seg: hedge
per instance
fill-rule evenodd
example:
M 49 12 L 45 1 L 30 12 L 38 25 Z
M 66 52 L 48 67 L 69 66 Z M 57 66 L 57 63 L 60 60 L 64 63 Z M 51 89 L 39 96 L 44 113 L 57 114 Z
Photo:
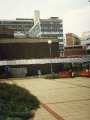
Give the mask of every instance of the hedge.
M 2 83 L 0 83 L 0 112 L 3 116 L 7 118 L 9 116 L 14 116 L 15 118 L 15 114 L 17 117 L 17 113 L 20 113 L 21 116 L 19 117 L 24 117 L 26 113 L 27 113 L 34 109 L 35 110 L 39 108 L 40 106 L 40 102 L 37 98 L 37 97 L 32 94 L 27 90 L 14 84 Z

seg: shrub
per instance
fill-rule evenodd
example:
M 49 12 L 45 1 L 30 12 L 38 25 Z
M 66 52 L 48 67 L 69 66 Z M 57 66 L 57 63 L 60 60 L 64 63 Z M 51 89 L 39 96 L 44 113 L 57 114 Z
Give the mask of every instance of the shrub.
M 0 113 L 5 116 L 13 116 L 15 112 L 16 113 L 25 113 L 23 114 L 20 115 L 23 117 L 23 115 L 26 115 L 24 114 L 31 111 L 31 110 L 35 109 L 35 110 L 39 108 L 40 107 L 40 103 L 36 96 L 32 95 L 29 91 L 23 88 L 13 84 L 1 83 L 0 84 Z
M 60 74 L 53 73 L 51 74 L 49 74 L 44 77 L 47 79 L 56 79 L 60 78 L 59 75 Z

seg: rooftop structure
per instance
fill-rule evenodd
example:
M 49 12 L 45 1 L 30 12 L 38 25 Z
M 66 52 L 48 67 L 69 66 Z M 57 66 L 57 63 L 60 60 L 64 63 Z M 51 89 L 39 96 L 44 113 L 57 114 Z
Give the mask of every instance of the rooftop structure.
M 34 26 L 30 29 L 29 34 L 29 36 L 36 37 L 54 37 L 61 41 L 62 43 L 63 41 L 63 26 L 62 19 L 60 19 L 57 17 L 52 17 L 48 19 L 40 19 L 40 15 L 39 11 L 35 11 L 34 22 Z

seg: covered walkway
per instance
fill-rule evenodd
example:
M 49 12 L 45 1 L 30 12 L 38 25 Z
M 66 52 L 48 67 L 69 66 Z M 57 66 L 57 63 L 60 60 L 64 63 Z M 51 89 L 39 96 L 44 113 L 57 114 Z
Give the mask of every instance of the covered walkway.
M 83 56 L 79 58 L 60 58 L 46 59 L 48 58 L 44 59 L 28 59 L 14 60 L 6 60 L 0 61 L 0 66 L 13 65 L 25 65 L 38 64 L 42 64 L 55 63 L 83 63 L 90 62 L 90 55 L 85 55 L 87 56 Z

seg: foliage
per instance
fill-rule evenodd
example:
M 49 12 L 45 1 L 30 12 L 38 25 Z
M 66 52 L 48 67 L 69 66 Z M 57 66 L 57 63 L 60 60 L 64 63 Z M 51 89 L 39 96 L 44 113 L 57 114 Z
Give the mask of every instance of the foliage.
M 23 88 L 13 84 L 1 83 L 0 84 L 0 113 L 4 115 L 5 116 L 9 116 L 14 114 L 12 113 L 16 113 L 20 112 L 18 113 L 30 112 L 31 110 L 39 108 L 40 104 L 40 103 L 36 96 L 32 95 L 29 91 Z
M 53 73 L 51 74 L 45 75 L 45 78 L 48 79 L 56 79 L 60 78 L 59 75 L 60 74 Z

